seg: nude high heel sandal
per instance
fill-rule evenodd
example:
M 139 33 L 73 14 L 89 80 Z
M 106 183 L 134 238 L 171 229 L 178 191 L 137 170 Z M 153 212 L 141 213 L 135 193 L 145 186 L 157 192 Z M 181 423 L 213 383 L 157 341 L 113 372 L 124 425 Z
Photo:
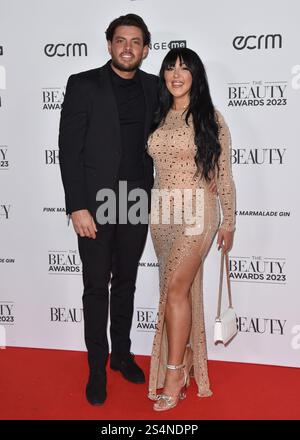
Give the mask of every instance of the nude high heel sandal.
M 183 384 L 181 388 L 181 389 L 177 395 L 168 395 L 164 394 L 164 393 L 157 396 L 157 403 L 156 401 L 153 407 L 154 411 L 165 411 L 173 408 L 177 406 L 179 400 L 183 400 L 186 396 L 186 392 L 187 376 L 185 369 L 185 365 L 184 364 L 176 365 L 168 365 L 170 364 L 166 365 L 167 369 L 174 370 L 182 369 L 183 373 Z

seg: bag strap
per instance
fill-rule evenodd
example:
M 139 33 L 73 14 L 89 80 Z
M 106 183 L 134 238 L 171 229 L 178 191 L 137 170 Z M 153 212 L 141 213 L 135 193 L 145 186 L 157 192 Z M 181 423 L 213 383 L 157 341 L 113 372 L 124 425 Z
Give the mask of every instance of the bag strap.
M 218 305 L 217 311 L 217 315 L 216 319 L 220 319 L 221 310 L 222 294 L 223 277 L 224 269 L 224 258 L 226 262 L 226 274 L 227 286 L 229 302 L 229 307 L 233 308 L 232 307 L 232 301 L 231 286 L 229 276 L 229 260 L 228 253 L 224 253 L 223 249 L 222 248 L 221 255 L 220 275 L 219 284 Z

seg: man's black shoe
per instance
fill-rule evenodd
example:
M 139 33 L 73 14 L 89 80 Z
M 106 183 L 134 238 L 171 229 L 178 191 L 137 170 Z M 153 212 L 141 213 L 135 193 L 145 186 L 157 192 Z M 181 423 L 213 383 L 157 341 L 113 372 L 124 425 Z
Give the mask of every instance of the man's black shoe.
M 86 388 L 86 397 L 89 403 L 94 406 L 101 405 L 105 402 L 107 394 L 106 393 L 106 372 L 90 372 L 89 379 Z
M 110 368 L 115 371 L 120 371 L 124 378 L 133 383 L 140 384 L 145 383 L 145 377 L 143 372 L 141 368 L 135 363 L 133 354 L 129 353 L 128 355 L 122 356 L 111 355 Z

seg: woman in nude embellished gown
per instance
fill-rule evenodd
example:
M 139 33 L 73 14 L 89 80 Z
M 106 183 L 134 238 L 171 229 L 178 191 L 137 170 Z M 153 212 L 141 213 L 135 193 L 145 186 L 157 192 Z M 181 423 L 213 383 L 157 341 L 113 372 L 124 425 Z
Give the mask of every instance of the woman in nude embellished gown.
M 185 397 L 185 389 L 193 375 L 197 385 L 199 397 L 211 396 L 207 367 L 207 355 L 202 292 L 204 260 L 218 230 L 217 245 L 227 253 L 232 245 L 235 226 L 235 188 L 231 172 L 230 155 L 230 133 L 222 116 L 213 106 L 204 67 L 198 55 L 190 49 L 171 49 L 164 59 L 160 72 L 160 107 L 157 113 L 153 132 L 149 139 L 148 152 L 153 159 L 156 173 L 152 200 L 151 221 L 151 235 L 159 264 L 160 280 L 160 294 L 157 329 L 154 339 L 151 361 L 149 385 L 149 398 L 155 401 L 153 410 L 162 411 L 175 407 L 179 401 Z M 170 195 L 169 200 L 170 205 L 169 220 L 162 218 L 165 200 L 157 196 L 162 190 Z M 192 217 L 184 216 L 192 206 L 195 213 L 198 205 L 199 215 Z M 209 189 L 213 178 L 216 183 L 218 195 Z M 223 218 L 220 226 L 220 211 L 218 197 L 221 203 Z M 191 195 L 190 205 L 185 194 L 187 189 Z M 177 221 L 180 213 L 182 222 Z M 182 198 L 178 197 L 181 190 Z

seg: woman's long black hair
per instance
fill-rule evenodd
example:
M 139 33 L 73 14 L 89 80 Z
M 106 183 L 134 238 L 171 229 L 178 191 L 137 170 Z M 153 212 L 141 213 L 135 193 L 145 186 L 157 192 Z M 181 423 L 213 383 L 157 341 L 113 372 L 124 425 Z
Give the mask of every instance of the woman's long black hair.
M 185 118 L 187 125 L 190 114 L 192 115 L 195 135 L 194 139 L 197 149 L 195 160 L 198 172 L 206 181 L 210 181 L 212 176 L 210 172 L 215 170 L 215 166 L 219 171 L 218 161 L 221 151 L 221 147 L 218 138 L 219 127 L 216 118 L 215 111 L 210 94 L 208 82 L 204 66 L 200 58 L 193 50 L 186 48 L 170 49 L 163 61 L 159 75 L 159 106 L 154 118 L 152 128 L 152 132 L 159 126 L 164 123 L 165 118 L 173 103 L 173 97 L 167 89 L 164 77 L 165 71 L 171 67 L 174 67 L 178 58 L 181 64 L 185 64 L 192 76 L 192 85 L 190 93 L 190 102 Z

